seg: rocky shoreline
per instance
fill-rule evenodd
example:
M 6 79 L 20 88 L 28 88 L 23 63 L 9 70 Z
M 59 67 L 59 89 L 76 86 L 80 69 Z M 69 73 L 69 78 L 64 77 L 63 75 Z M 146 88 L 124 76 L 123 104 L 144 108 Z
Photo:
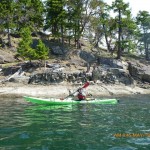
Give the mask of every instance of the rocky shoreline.
M 90 81 L 90 85 L 87 90 L 95 97 L 112 97 L 124 95 L 143 94 L 150 94 L 150 67 L 149 62 L 144 62 L 132 60 L 128 61 L 118 60 L 112 58 L 96 57 L 90 53 L 88 53 L 83 51 L 79 52 L 82 54 L 77 54 L 76 50 L 76 55 L 72 55 L 69 60 L 52 60 L 46 63 L 46 68 L 38 62 L 31 62 L 33 63 L 26 62 L 22 62 L 12 66 L 6 67 L 1 66 L 0 71 L 0 97 L 21 97 L 26 95 L 30 96 L 43 97 L 47 98 L 50 97 L 66 97 L 69 93 L 69 88 L 73 91 L 84 84 L 87 80 Z
M 62 98 L 66 97 L 69 93 L 69 89 L 73 91 L 77 89 L 79 86 L 80 85 L 62 84 L 44 85 L 32 85 L 12 84 L 9 84 L 5 85 L 1 85 L 0 88 L 0 97 L 3 98 L 18 98 L 25 96 L 33 96 L 47 98 L 54 97 L 58 98 Z M 127 95 L 144 94 L 150 94 L 150 90 L 148 89 L 141 88 L 136 86 L 126 86 L 122 84 L 123 85 L 109 85 L 101 84 L 98 84 L 94 85 L 90 85 L 87 90 L 91 94 L 95 97 L 114 97 Z

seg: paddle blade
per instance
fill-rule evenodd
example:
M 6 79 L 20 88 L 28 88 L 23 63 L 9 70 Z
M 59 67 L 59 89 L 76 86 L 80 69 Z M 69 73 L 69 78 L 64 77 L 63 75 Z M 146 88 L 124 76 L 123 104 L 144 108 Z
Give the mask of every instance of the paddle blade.
M 88 87 L 89 86 L 89 82 L 86 82 L 83 87 L 84 88 Z

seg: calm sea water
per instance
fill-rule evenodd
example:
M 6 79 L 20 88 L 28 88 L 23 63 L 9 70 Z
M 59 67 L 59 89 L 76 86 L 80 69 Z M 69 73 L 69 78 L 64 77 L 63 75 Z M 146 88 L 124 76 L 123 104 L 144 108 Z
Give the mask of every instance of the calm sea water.
M 84 104 L 65 106 L 52 106 L 54 107 L 46 106 L 34 105 L 26 102 L 22 99 L 0 99 L 0 150 L 149 150 L 150 148 L 150 95 L 139 95 L 134 97 L 132 96 L 117 98 L 120 99 L 120 103 L 116 105 L 106 105 Z

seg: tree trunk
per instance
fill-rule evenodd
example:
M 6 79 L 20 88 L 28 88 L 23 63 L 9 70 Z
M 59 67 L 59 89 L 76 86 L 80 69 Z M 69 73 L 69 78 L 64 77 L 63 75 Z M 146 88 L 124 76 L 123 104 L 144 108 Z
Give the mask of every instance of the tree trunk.
M 103 27 L 104 32 L 105 36 L 105 40 L 107 45 L 107 49 L 109 53 L 110 51 L 110 43 L 108 42 L 108 38 L 106 29 L 105 24 L 102 25 Z M 104 16 L 103 11 L 102 14 L 102 18 L 105 19 Z
M 7 27 L 8 39 L 8 46 L 11 47 L 12 46 L 11 43 L 11 39 L 9 26 L 9 20 L 7 20 Z M 8 16 L 8 18 L 9 18 L 9 17 Z
M 8 30 L 8 46 L 11 47 L 12 46 L 11 43 L 11 37 L 9 32 L 9 28 Z
M 148 43 L 146 42 L 144 42 L 145 52 L 145 59 L 148 60 L 149 60 L 149 56 Z
M 74 32 L 74 37 L 75 47 L 77 47 L 77 33 L 76 28 Z
M 118 38 L 118 48 L 117 55 L 117 59 L 120 59 L 122 54 L 121 49 L 121 31 L 122 33 L 121 24 L 121 10 L 119 8 L 119 23 L 118 21 L 119 25 Z
M 110 48 L 110 43 L 108 42 L 108 38 L 106 29 L 104 23 L 103 26 L 105 36 L 105 40 L 107 45 L 107 49 L 109 53 L 111 51 Z
M 80 37 L 80 23 L 78 19 L 78 26 L 77 39 L 77 47 L 78 49 L 81 48 Z
M 62 46 L 64 46 L 64 34 L 63 25 L 61 25 L 61 38 Z
M 146 34 L 147 34 L 145 30 L 144 29 L 143 27 L 144 33 L 144 43 L 145 55 L 145 59 L 148 60 L 149 60 L 149 53 L 148 46 L 148 42 Z

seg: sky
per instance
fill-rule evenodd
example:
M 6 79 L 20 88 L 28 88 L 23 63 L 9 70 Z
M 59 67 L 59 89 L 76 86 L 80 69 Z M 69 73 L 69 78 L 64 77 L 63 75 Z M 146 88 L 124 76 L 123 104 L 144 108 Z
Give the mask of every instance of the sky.
M 150 14 L 150 0 L 123 0 L 125 3 L 129 3 L 129 8 L 130 8 L 133 15 L 134 16 L 138 15 L 137 14 L 140 10 L 143 11 L 144 10 L 149 12 Z M 112 4 L 113 1 L 116 1 L 114 0 L 104 0 L 106 3 L 111 4 Z

